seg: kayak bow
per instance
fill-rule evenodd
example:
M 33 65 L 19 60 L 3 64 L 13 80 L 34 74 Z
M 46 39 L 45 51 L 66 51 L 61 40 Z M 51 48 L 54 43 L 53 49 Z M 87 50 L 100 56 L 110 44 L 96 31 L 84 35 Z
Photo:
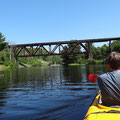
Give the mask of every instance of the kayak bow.
M 98 103 L 98 102 L 100 99 L 101 95 L 100 94 L 100 90 L 97 95 L 93 101 L 92 105 L 90 106 L 88 111 L 84 119 L 85 120 L 120 120 L 120 106 L 118 107 L 119 106 L 115 107 L 117 106 L 111 107 L 105 106 Z

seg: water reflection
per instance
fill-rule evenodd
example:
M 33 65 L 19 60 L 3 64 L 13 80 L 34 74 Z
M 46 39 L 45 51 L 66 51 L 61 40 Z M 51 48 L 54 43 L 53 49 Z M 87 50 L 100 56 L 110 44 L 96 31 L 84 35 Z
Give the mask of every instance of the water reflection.
M 100 74 L 107 71 L 106 67 L 103 65 L 92 66 L 88 65 L 89 66 L 70 66 L 66 67 L 62 66 L 37 67 L 33 68 L 23 68 L 10 71 L 5 71 L 4 73 L 5 77 L 4 78 L 0 78 L 0 119 L 11 119 L 9 120 L 17 119 L 17 120 L 21 119 L 23 120 L 30 119 L 34 120 L 39 119 L 50 119 L 48 120 L 59 119 L 65 120 L 67 119 L 72 120 L 73 118 L 77 120 L 77 119 L 82 120 L 87 110 L 90 103 L 97 92 L 98 86 L 97 88 L 97 83 L 92 84 L 88 82 L 88 75 L 91 73 Z

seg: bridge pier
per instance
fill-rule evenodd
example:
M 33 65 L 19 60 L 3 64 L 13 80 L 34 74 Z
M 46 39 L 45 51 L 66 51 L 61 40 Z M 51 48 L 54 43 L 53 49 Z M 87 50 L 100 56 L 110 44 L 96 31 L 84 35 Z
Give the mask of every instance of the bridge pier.
M 109 42 L 109 54 L 112 50 L 111 43 L 111 39 Z
M 10 52 L 9 50 L 9 58 L 11 62 L 12 59 L 12 50 L 11 49 L 13 48 L 9 48 Z
M 91 45 L 92 47 L 90 40 L 88 43 L 88 50 L 89 54 L 88 52 L 88 58 L 94 59 L 93 58 L 92 50 Z

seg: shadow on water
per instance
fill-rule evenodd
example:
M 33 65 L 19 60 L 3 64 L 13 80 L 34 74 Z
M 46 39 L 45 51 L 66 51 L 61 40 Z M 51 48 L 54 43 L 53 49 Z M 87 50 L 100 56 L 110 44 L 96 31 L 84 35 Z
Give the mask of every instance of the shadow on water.
M 62 66 L 53 66 L 41 67 L 18 69 L 11 71 L 4 71 L 4 78 L 0 78 L 0 119 L 11 120 L 54 120 L 58 119 L 63 120 L 79 120 L 83 120 L 84 117 L 88 109 L 88 108 L 92 101 L 98 90 L 97 82 L 93 84 L 88 82 L 88 75 L 91 73 L 100 74 L 107 71 L 106 67 L 103 65 L 96 65 L 92 66 L 88 65 L 90 66 L 70 66 L 66 67 Z

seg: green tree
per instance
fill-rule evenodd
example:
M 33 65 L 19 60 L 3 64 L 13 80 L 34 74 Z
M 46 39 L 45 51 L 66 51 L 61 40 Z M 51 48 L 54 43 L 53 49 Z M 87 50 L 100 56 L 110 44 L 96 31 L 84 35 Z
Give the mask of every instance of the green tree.
M 101 47 L 95 47 L 95 45 L 92 49 L 93 57 L 94 59 L 98 59 L 97 60 L 102 58 Z
M 112 51 L 120 52 L 120 41 L 114 41 L 112 44 Z
M 102 57 L 101 59 L 106 58 L 107 54 L 108 56 L 109 50 L 109 46 L 105 44 L 101 47 L 101 51 Z
M 0 51 L 4 50 L 6 48 L 8 44 L 9 43 L 5 42 L 6 37 L 5 39 L 4 35 L 2 35 L 1 31 L 0 33 Z
M 8 43 L 6 42 L 5 41 L 6 37 L 5 39 L 4 35 L 2 35 L 1 31 L 0 34 L 0 63 L 4 64 L 2 63 L 6 60 L 8 60 L 8 56 L 9 56 L 8 52 L 8 48 L 7 47 Z
M 77 62 L 79 57 L 81 56 L 75 54 L 78 52 L 80 52 L 80 48 L 81 49 L 79 45 L 78 44 L 72 52 L 73 53 L 69 55 L 68 51 L 69 53 L 72 49 L 73 47 L 74 49 L 75 44 L 70 44 L 66 46 L 65 46 L 62 52 L 63 52 L 62 59 L 64 64 L 67 65 L 71 63 L 73 63 Z

